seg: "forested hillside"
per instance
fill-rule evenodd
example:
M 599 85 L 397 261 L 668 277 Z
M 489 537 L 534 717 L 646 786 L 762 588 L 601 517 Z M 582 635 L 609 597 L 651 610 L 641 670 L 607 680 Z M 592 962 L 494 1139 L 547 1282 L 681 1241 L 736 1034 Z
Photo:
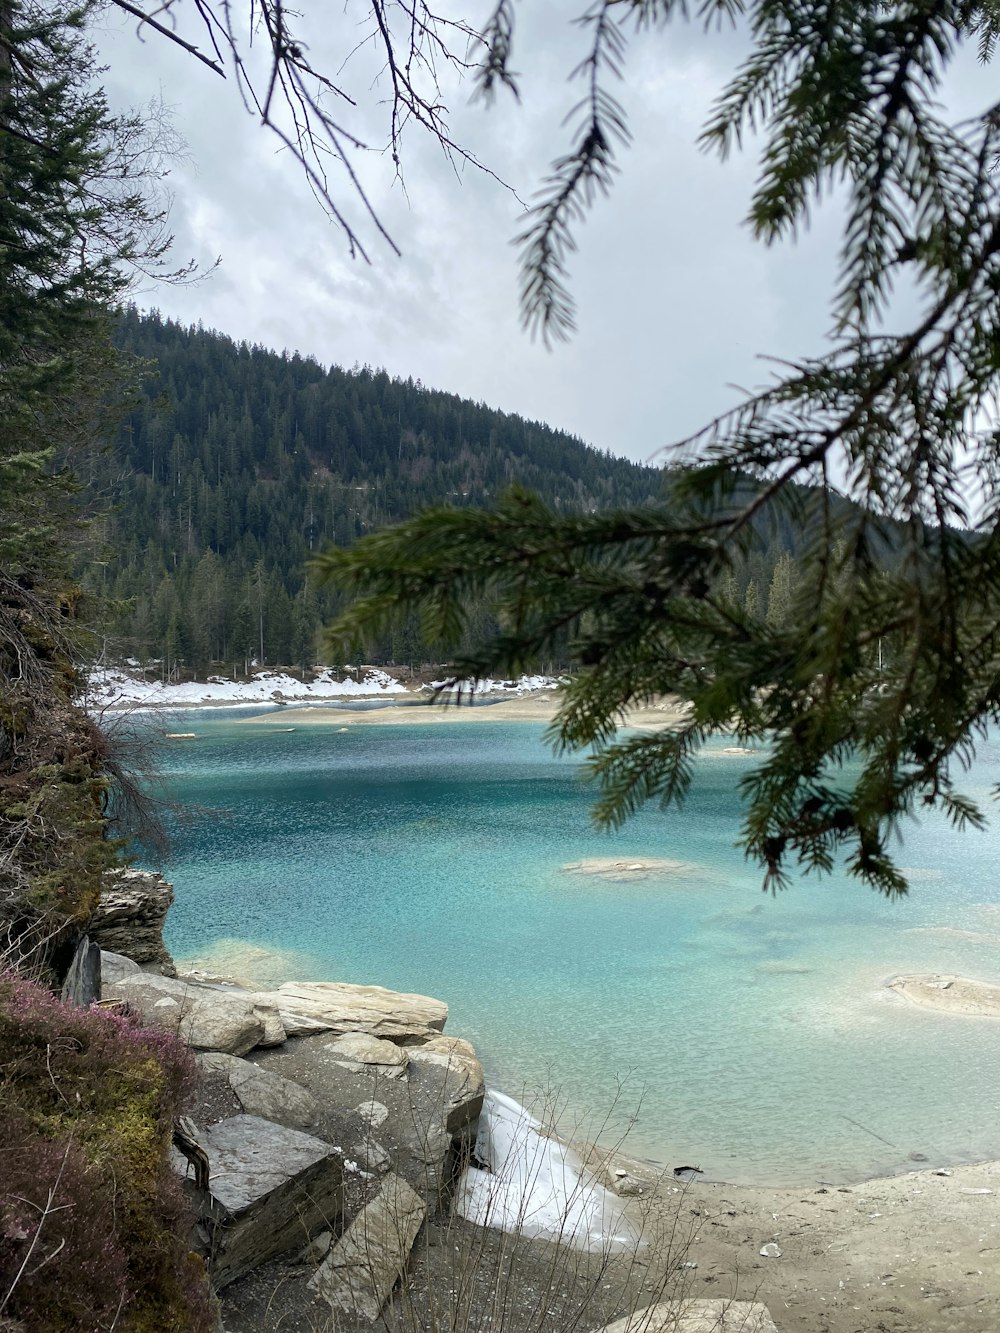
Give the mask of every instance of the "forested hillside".
M 349 544 L 359 536 L 434 502 L 482 505 L 517 480 L 563 511 L 645 503 L 661 493 L 662 472 L 600 453 L 562 432 L 370 369 L 325 369 L 312 359 L 270 351 L 132 310 L 123 317 L 117 337 L 120 348 L 153 364 L 144 382 L 144 400 L 126 421 L 111 452 L 96 463 L 89 479 L 96 509 L 113 506 L 104 524 L 105 560 L 90 571 L 87 580 L 124 605 L 110 626 L 109 653 L 164 661 L 165 669 L 203 669 L 213 662 L 243 665 L 247 658 L 290 664 L 314 661 L 316 630 L 335 608 L 331 596 L 307 583 L 306 561 L 330 543 Z M 424 649 L 403 625 L 395 641 L 372 646 L 373 656 L 404 660 Z

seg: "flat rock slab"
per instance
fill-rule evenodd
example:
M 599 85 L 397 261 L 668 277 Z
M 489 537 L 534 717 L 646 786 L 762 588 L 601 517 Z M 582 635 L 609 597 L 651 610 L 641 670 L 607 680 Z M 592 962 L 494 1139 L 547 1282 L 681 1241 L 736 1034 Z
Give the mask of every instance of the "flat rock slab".
M 361 1210 L 309 1282 L 310 1288 L 327 1301 L 333 1310 L 375 1321 L 404 1271 L 409 1254 L 426 1213 L 426 1204 L 398 1174 L 389 1173 L 375 1198 Z
M 270 1258 L 305 1245 L 315 1231 L 336 1228 L 344 1206 L 341 1161 L 331 1146 L 314 1137 L 251 1115 L 232 1117 L 200 1133 L 200 1142 L 209 1157 L 209 1192 L 201 1198 L 198 1231 L 201 1247 L 208 1257 L 213 1283 L 219 1289 Z M 185 1175 L 186 1165 L 178 1154 L 174 1160 L 179 1172 Z
M 397 992 L 380 987 L 334 982 L 290 983 L 279 986 L 278 991 L 258 993 L 258 998 L 263 1004 L 277 1006 L 288 1035 L 305 1035 L 318 1032 L 332 1032 L 338 1035 L 354 1032 L 366 1033 L 395 1042 L 420 1042 L 439 1034 L 446 1023 L 448 1008 L 443 1002 L 426 996 Z
M 596 1333 L 779 1333 L 766 1306 L 759 1302 L 731 1301 L 720 1299 L 694 1300 L 666 1303 L 641 1310 L 607 1325 Z
M 126 976 L 102 989 L 104 998 L 125 1000 L 141 1013 L 144 1022 L 176 1033 L 196 1050 L 218 1051 L 241 1056 L 259 1045 L 277 1044 L 284 1041 L 285 1033 L 275 1008 L 264 1004 L 255 993 L 198 984 L 190 981 L 144 973 Z
M 316 1126 L 320 1117 L 319 1106 L 311 1093 L 292 1081 L 235 1056 L 219 1052 L 202 1052 L 197 1055 L 198 1068 L 205 1074 L 218 1074 L 224 1076 L 244 1112 L 290 1128 L 306 1130 Z

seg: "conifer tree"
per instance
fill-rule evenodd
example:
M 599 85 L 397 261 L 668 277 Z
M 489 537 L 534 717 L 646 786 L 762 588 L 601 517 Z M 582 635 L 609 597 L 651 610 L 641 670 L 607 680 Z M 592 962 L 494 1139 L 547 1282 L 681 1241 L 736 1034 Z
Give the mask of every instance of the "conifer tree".
M 835 181 L 845 203 L 840 269 L 831 304 L 833 336 L 826 354 L 788 366 L 779 381 L 681 444 L 668 504 L 640 511 L 568 517 L 515 490 L 489 514 L 438 510 L 322 558 L 320 568 L 337 587 L 360 598 L 332 627 L 337 642 L 379 630 L 399 607 L 422 608 L 426 632 L 460 642 L 470 606 L 484 599 L 498 610 L 502 627 L 457 662 L 458 676 L 515 672 L 568 630 L 579 667 L 553 730 L 558 746 L 597 749 L 587 763 L 602 785 L 596 817 L 614 825 L 651 797 L 667 807 L 684 799 L 698 746 L 720 731 L 769 745 L 744 783 L 743 845 L 764 867 L 766 886 L 784 886 L 791 866 L 826 871 L 843 855 L 850 871 L 887 894 L 907 887 L 891 853 L 893 831 L 903 818 L 933 807 L 961 827 L 983 823 L 983 811 L 960 787 L 977 740 L 1000 718 L 1000 307 L 1000 101 L 955 126 L 942 109 L 944 79 L 960 50 L 977 41 L 984 60 L 993 57 L 999 18 L 994 5 L 796 1 L 731 5 L 721 0 L 698 11 L 706 19 L 743 14 L 753 45 L 710 114 L 702 144 L 726 156 L 754 131 L 762 142 L 762 168 L 748 219 L 765 244 L 791 238 Z M 608 89 L 625 62 L 629 20 L 641 25 L 680 11 L 675 3 L 607 3 L 588 12 L 593 44 L 577 145 L 560 160 L 523 233 L 525 319 L 551 338 L 568 333 L 574 319 L 564 269 L 578 214 L 613 178 L 616 145 L 626 137 L 624 113 Z M 746 560 L 766 523 L 790 524 L 801 535 L 796 615 L 779 623 L 750 615 L 719 595 L 727 571 Z M 625 709 L 669 692 L 692 704 L 681 725 L 655 734 L 621 736 L 615 731 Z M 499 3 L 483 77 L 486 89 L 511 81 L 514 8 Z M 899 285 L 920 293 L 921 312 L 907 325 L 891 298 Z M 875 648 L 893 646 L 879 672 Z

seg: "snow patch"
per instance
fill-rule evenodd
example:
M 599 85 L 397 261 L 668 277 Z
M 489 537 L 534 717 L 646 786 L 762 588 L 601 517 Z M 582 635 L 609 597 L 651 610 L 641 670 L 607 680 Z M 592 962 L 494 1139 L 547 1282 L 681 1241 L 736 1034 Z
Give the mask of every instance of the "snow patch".
M 492 678 L 478 681 L 464 680 L 450 685 L 444 680 L 431 682 L 431 688 L 448 693 L 460 693 L 464 695 L 484 696 L 493 694 L 514 695 L 518 696 L 545 689 L 556 688 L 563 682 L 558 678 L 540 675 L 523 675 L 516 680 L 496 680 Z
M 479 1124 L 474 1155 L 484 1169 L 469 1165 L 460 1177 L 455 1204 L 458 1214 L 470 1222 L 526 1236 L 556 1239 L 580 1249 L 607 1251 L 631 1250 L 642 1244 L 640 1228 L 628 1217 L 621 1201 L 590 1177 L 576 1151 L 542 1133 L 542 1124 L 512 1098 L 487 1089 Z
M 207 681 L 170 684 L 147 680 L 117 668 L 98 668 L 90 673 L 83 695 L 83 704 L 90 709 L 132 705 L 147 707 L 181 708 L 201 704 L 231 705 L 327 699 L 354 696 L 366 697 L 407 694 L 408 690 L 383 671 L 369 667 L 357 678 L 349 676 L 339 681 L 330 669 L 322 670 L 310 684 L 283 672 L 259 671 L 248 681 L 235 681 L 219 676 L 209 676 Z

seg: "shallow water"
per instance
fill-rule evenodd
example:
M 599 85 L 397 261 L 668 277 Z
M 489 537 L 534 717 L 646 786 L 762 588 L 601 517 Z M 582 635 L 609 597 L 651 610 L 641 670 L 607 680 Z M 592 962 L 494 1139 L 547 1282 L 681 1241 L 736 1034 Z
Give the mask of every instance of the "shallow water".
M 450 1005 L 449 1030 L 474 1041 L 492 1085 L 540 1109 L 554 1104 L 563 1128 L 613 1141 L 631 1123 L 626 1150 L 667 1164 L 696 1163 L 712 1178 L 746 1182 L 837 1181 L 908 1168 L 912 1151 L 936 1164 L 1000 1156 L 1000 1021 L 939 1015 L 912 1007 L 884 987 L 885 978 L 902 971 L 951 971 L 999 981 L 998 832 L 956 834 L 936 818 L 907 827 L 901 861 L 913 872 L 910 898 L 893 904 L 841 876 L 800 882 L 778 898 L 760 894 L 760 874 L 733 849 L 739 816 L 736 785 L 750 759 L 714 752 L 703 757 L 684 813 L 647 810 L 614 835 L 599 834 L 588 824 L 589 793 L 572 761 L 554 759 L 537 724 L 501 722 L 279 731 L 249 723 L 245 711 L 172 717 L 169 730 L 197 731 L 198 740 L 161 746 L 167 791 L 186 808 L 166 870 L 177 886 L 166 939 L 175 956 L 270 982 L 293 978 L 356 980 L 439 996 Z M 618 882 L 561 870 L 587 857 L 660 857 L 686 868 Z M 1000 775 L 1000 747 L 987 745 L 965 787 L 984 796 Z

